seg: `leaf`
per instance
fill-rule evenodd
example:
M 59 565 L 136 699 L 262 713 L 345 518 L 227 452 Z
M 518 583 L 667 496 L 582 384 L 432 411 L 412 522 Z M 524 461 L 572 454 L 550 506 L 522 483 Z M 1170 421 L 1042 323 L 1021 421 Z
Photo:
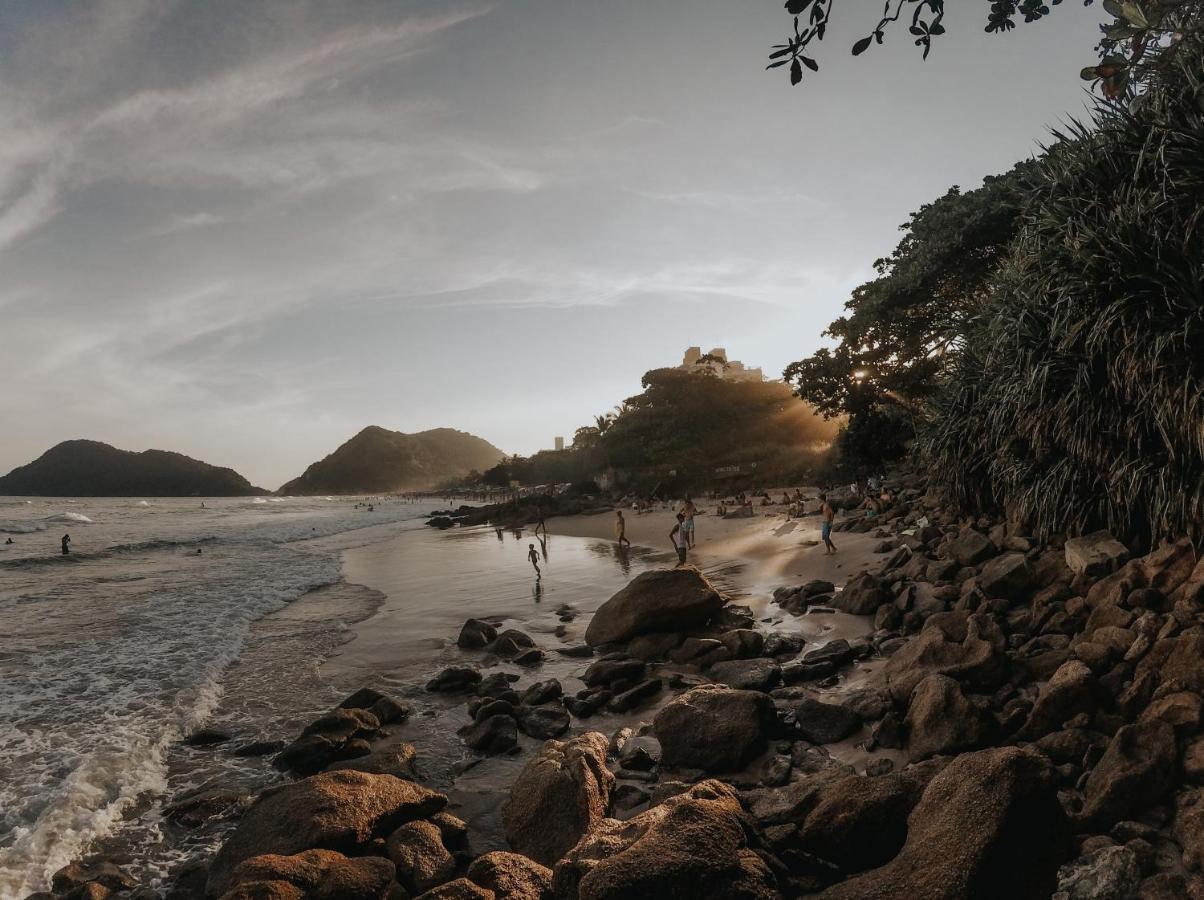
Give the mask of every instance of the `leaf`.
M 782 49 L 770 54 L 769 59 L 778 59 L 791 53 L 791 47 L 788 46 Z
M 813 59 L 806 56 L 800 56 L 801 61 L 812 71 L 818 71 L 819 68 L 817 62 Z
M 1129 1 L 1122 4 L 1122 12 L 1125 19 L 1138 28 L 1145 29 L 1149 27 L 1149 22 L 1145 14 L 1141 8 L 1137 3 Z
M 859 55 L 869 48 L 872 41 L 872 36 L 868 36 L 858 41 L 852 46 L 852 55 L 856 56 Z
M 787 0 L 785 7 L 788 12 L 792 15 L 798 15 L 805 11 L 811 4 L 814 0 Z
M 786 65 L 790 60 L 785 59 L 781 59 L 766 66 L 766 70 Z
M 1080 74 L 1081 79 L 1090 81 L 1098 77 L 1097 66 L 1091 66 L 1081 69 Z
M 793 60 L 790 71 L 790 79 L 792 85 L 796 85 L 802 80 L 802 68 L 798 59 L 797 58 Z
M 1124 18 L 1124 16 L 1121 4 L 1118 0 L 1104 0 L 1103 5 L 1104 10 L 1113 16 L 1119 19 Z

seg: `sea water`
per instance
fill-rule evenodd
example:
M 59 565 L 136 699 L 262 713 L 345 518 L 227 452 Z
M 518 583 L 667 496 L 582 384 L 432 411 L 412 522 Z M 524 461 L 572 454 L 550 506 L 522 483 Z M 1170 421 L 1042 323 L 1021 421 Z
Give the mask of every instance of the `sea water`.
M 226 498 L 202 500 L 0 498 L 0 899 L 8 900 L 45 887 L 52 872 L 105 840 L 138 858 L 142 877 L 154 880 L 153 848 L 165 840 L 155 801 L 176 788 L 263 769 L 262 761 L 191 751 L 179 742 L 213 714 L 223 696 L 225 672 L 244 650 L 252 625 L 308 592 L 340 582 L 338 554 L 299 551 L 288 542 L 398 523 L 421 527 L 420 517 L 432 508 L 385 499 L 371 512 L 347 498 Z M 275 702 L 312 706 L 313 701 L 273 682 L 273 672 L 259 672 L 261 700 L 243 698 L 241 714 L 248 734 L 275 718 Z M 71 534 L 71 555 L 59 552 L 62 534 Z M 322 628 L 338 628 L 327 616 Z

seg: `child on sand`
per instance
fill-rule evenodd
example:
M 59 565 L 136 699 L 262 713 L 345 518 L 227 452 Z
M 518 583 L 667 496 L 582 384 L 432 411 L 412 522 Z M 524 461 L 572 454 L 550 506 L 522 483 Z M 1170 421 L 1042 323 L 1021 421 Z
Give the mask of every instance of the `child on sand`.
M 538 563 L 539 555 L 535 548 L 535 544 L 531 543 L 529 546 L 528 558 L 535 570 L 537 576 L 537 580 L 541 580 L 541 571 Z

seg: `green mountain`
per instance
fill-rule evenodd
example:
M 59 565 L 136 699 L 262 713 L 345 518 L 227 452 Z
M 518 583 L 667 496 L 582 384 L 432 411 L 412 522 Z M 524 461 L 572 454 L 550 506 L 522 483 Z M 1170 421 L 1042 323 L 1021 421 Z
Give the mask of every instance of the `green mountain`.
M 56 445 L 33 462 L 15 469 L 0 479 L 0 495 L 17 496 L 110 496 L 114 497 L 241 496 L 267 493 L 264 489 L 254 486 L 232 469 L 213 466 L 178 453 L 151 449 L 140 452 L 122 450 L 101 442 L 86 440 L 71 440 Z
M 505 455 L 501 450 L 479 437 L 450 428 L 442 428 L 411 434 L 392 431 L 376 426 L 368 426 L 324 459 L 309 466 L 301 476 L 283 485 L 277 493 L 295 495 L 380 493 L 430 489 L 445 481 L 463 476 L 473 469 L 484 471 L 499 462 Z

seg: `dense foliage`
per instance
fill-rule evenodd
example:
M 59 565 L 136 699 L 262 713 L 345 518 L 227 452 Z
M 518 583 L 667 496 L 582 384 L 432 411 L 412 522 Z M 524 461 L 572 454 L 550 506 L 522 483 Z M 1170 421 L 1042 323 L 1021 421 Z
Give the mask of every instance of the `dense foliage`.
M 1187 46 L 1198 49 L 1204 29 L 1204 0 L 1103 0 L 1102 6 L 1114 20 L 1103 27 L 1096 49 L 1098 61 L 1081 69 L 1080 77 L 1097 83 L 1106 98 L 1120 98 L 1132 86 L 1147 82 L 1172 67 L 1175 59 Z M 789 67 L 791 84 L 801 83 L 804 67 L 816 72 L 820 65 L 808 54 L 813 43 L 824 40 L 837 0 L 786 0 L 784 6 L 793 19 L 793 30 L 784 43 L 773 46 L 768 68 Z M 915 43 L 927 59 L 934 38 L 944 35 L 945 0 L 885 0 L 882 15 L 869 33 L 852 44 L 852 55 L 859 55 L 883 41 L 889 29 L 903 19 Z M 1026 23 L 1039 21 L 1063 0 L 1004 0 L 985 0 L 985 32 L 1002 34 L 1015 28 L 1018 17 Z M 1093 0 L 1083 0 L 1084 5 L 1092 5 Z
M 989 302 L 972 323 L 946 389 L 936 398 L 933 419 L 921 442 L 932 463 L 960 501 L 971 507 L 1001 506 L 1043 532 L 1107 527 L 1119 534 L 1153 538 L 1184 533 L 1200 536 L 1204 509 L 1204 88 L 1199 57 L 1183 58 L 1133 110 L 1100 105 L 1093 129 L 1077 128 L 1039 162 L 1031 205 L 1018 238 L 995 279 Z

